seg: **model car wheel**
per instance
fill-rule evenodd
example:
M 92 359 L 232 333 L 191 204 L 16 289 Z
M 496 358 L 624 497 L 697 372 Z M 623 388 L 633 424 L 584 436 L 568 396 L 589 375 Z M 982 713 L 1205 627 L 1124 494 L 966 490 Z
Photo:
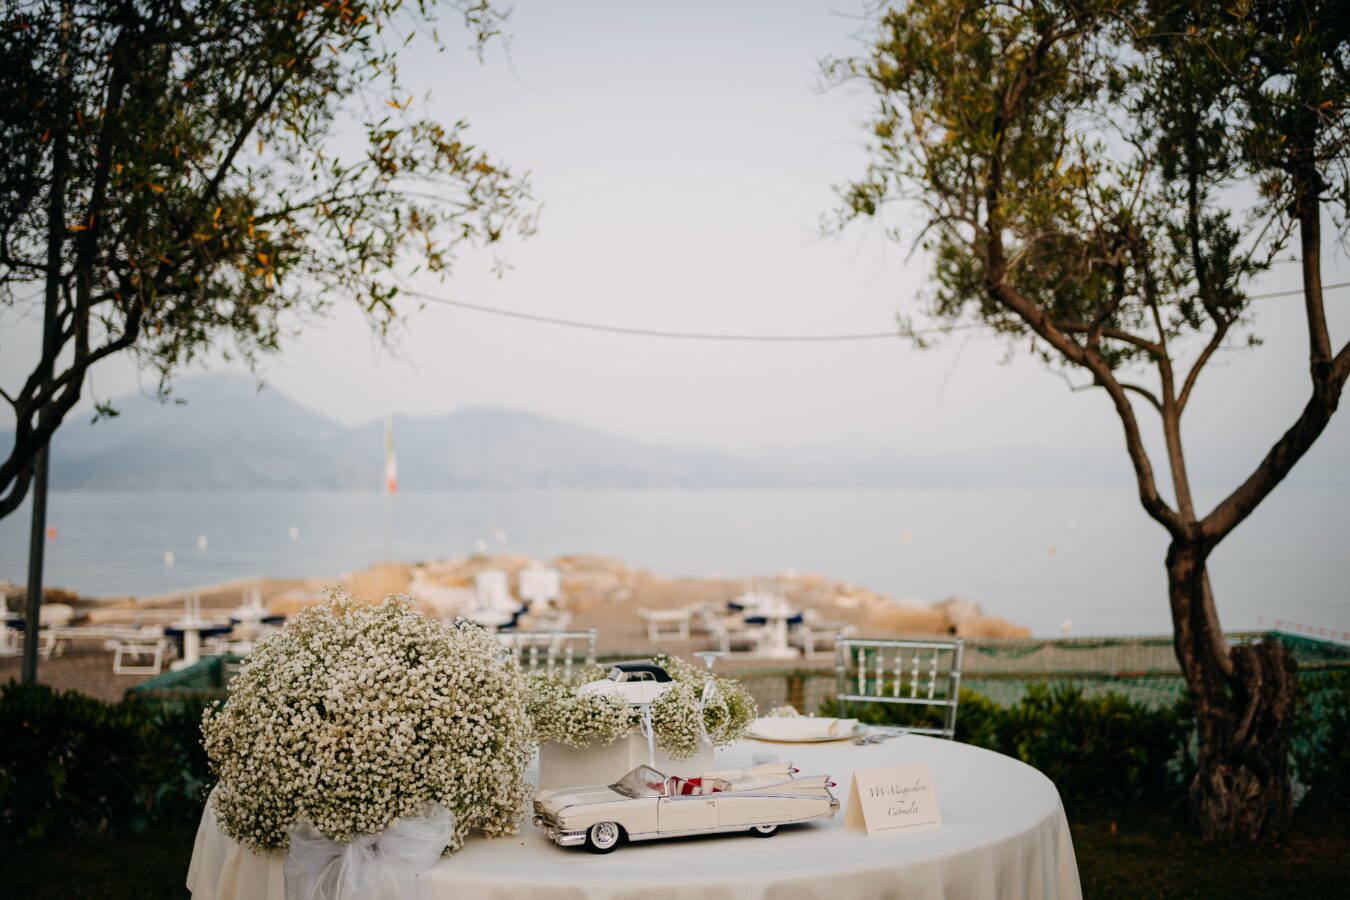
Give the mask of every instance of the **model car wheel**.
M 613 822 L 601 822 L 592 826 L 587 830 L 586 839 L 586 847 L 594 853 L 607 853 L 612 851 L 619 845 L 622 835 L 621 827 Z
M 757 837 L 769 837 L 776 833 L 778 826 L 777 824 L 764 824 L 762 825 L 756 825 L 751 828 L 750 833 Z

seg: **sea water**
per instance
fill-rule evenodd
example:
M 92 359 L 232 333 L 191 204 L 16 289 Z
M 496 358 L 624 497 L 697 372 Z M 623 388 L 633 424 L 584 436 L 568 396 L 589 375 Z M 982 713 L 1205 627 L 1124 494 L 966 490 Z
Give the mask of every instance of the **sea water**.
M 943 489 L 856 491 L 634 491 L 472 490 L 398 493 L 390 500 L 389 556 L 403 561 L 445 558 L 474 552 L 476 546 L 546 558 L 567 553 L 604 554 L 667 576 L 719 574 L 739 578 L 769 577 L 788 570 L 815 573 L 899 597 L 933 600 L 959 595 L 1040 635 L 1058 634 L 1067 619 L 1074 634 L 1160 633 L 1171 630 L 1163 564 L 1167 539 L 1128 489 Z M 49 501 L 46 583 L 93 595 L 153 595 L 244 577 L 336 577 L 385 557 L 385 496 L 377 492 L 53 492 Z M 1220 546 L 1211 561 L 1212 581 L 1225 629 L 1250 629 L 1280 619 L 1350 631 L 1349 490 L 1283 486 Z M 0 522 L 0 579 L 23 583 L 27 574 L 28 504 Z

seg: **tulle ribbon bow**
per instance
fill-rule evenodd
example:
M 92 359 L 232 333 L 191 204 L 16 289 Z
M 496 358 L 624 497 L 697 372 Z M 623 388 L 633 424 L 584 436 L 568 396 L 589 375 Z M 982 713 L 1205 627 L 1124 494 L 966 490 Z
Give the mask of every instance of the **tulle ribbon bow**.
M 345 845 L 326 838 L 306 819 L 300 819 L 289 828 L 290 847 L 284 866 L 286 900 L 431 900 L 430 885 L 418 877 L 431 868 L 449 843 L 455 827 L 455 814 L 439 804 L 430 804 L 422 816 L 403 819 L 376 834 L 355 836 Z

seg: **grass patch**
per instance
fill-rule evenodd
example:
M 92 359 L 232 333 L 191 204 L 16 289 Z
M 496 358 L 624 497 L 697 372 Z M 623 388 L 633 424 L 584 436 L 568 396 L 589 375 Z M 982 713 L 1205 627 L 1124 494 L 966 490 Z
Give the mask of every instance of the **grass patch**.
M 196 832 L 194 828 L 164 829 L 131 835 L 82 837 L 54 836 L 21 847 L 5 841 L 0 846 L 0 896 L 38 900 L 66 900 L 76 897 L 110 900 L 131 900 L 188 898 L 185 882 Z
M 1282 848 L 1217 847 L 1204 844 L 1168 819 L 1118 824 L 1113 834 L 1109 821 L 1094 821 L 1071 826 L 1084 894 L 1088 900 L 1174 900 L 1220 900 L 1268 900 L 1272 897 L 1341 898 L 1350 879 L 1350 837 L 1342 833 L 1300 834 Z M 31 900 L 65 900 L 70 897 L 127 898 L 187 898 L 184 884 L 196 829 L 183 829 L 122 836 L 73 839 L 50 838 L 19 851 L 10 845 L 0 851 L 0 897 L 22 897 Z
M 1296 832 L 1286 845 L 1276 848 L 1253 848 L 1241 845 L 1208 845 L 1187 832 L 1181 824 L 1167 818 L 1140 822 L 1114 824 L 1102 821 L 1070 824 L 1085 898 L 1092 900 L 1175 900 L 1210 898 L 1229 900 L 1268 900 L 1273 897 L 1340 898 L 1350 880 L 1350 838 L 1344 832 Z

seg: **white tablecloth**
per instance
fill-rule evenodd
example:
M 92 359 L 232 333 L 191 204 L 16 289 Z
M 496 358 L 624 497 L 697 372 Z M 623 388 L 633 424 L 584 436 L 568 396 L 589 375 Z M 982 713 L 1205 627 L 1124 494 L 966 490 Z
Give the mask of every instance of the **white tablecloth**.
M 833 820 L 788 827 L 767 840 L 736 834 L 628 844 L 607 855 L 594 855 L 581 848 L 558 848 L 527 822 L 516 837 L 491 840 L 472 837 L 457 855 L 442 860 L 426 874 L 437 900 L 617 900 L 624 897 L 671 900 L 853 900 L 857 898 L 968 898 L 979 900 L 1081 900 L 1081 891 L 1069 829 L 1056 788 L 1043 774 L 1011 758 L 962 744 L 916 736 L 905 736 L 865 748 L 848 743 L 793 745 L 744 741 L 716 756 L 719 769 L 750 766 L 753 754 L 774 753 L 809 774 L 828 774 L 839 783 L 836 793 L 844 806 Z M 930 766 L 943 823 L 941 829 L 868 837 L 843 825 L 852 770 L 923 761 Z M 209 805 L 199 828 L 186 884 L 195 900 L 284 900 L 283 857 L 258 857 L 220 833 Z

